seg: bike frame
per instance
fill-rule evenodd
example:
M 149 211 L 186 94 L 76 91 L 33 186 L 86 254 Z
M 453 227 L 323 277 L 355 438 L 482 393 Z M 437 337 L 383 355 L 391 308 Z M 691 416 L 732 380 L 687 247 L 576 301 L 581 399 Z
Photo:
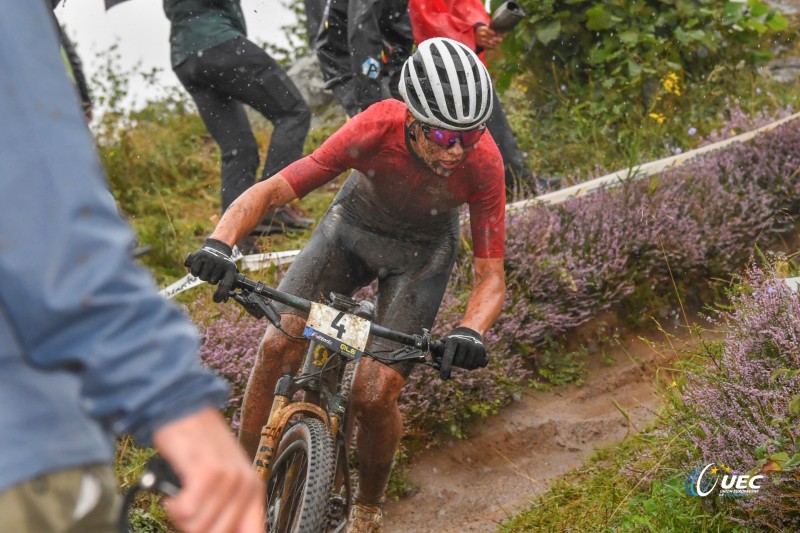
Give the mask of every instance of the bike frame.
M 309 345 L 300 370 L 295 376 L 285 375 L 278 380 L 267 423 L 263 426 L 253 466 L 260 478 L 268 485 L 275 455 L 285 434 L 296 417 L 313 418 L 322 422 L 329 430 L 333 439 L 334 465 L 333 496 L 337 495 L 345 518 L 352 498 L 347 453 L 347 434 L 351 428 L 346 418 L 357 358 L 356 349 L 340 342 L 338 351 L 336 343 L 328 344 L 328 340 L 317 341 L 313 326 Z M 410 361 L 429 365 L 440 370 L 440 360 L 435 360 L 443 351 L 443 342 L 432 340 L 428 331 L 423 330 L 421 335 L 411 335 L 374 324 L 371 304 L 356 302 L 349 297 L 332 293 L 329 307 L 336 311 L 341 311 L 332 323 L 338 332 L 337 322 L 345 313 L 365 319 L 369 322 L 369 334 L 404 345 L 410 352 L 399 351 L 386 358 L 369 355 L 383 362 Z M 242 292 L 231 291 L 230 296 L 256 318 L 266 318 L 280 330 L 281 317 L 269 302 L 273 300 L 307 313 L 312 309 L 311 302 L 274 289 L 238 274 L 233 286 Z M 293 399 L 300 390 L 303 394 L 300 401 Z M 433 361 L 426 360 L 426 352 L 434 355 Z M 294 477 L 294 464 L 286 477 Z M 335 531 L 340 531 L 344 524 L 343 520 Z

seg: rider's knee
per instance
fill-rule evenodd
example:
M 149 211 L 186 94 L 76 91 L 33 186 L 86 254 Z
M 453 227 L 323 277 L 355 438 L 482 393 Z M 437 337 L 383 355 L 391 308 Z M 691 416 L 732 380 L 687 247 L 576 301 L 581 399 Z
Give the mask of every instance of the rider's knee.
M 268 326 L 260 343 L 257 356 L 260 361 L 277 363 L 288 358 L 292 362 L 302 354 L 308 345 L 308 341 L 290 337 L 287 333 L 295 337 L 301 337 L 305 320 L 293 315 L 282 315 L 281 330 L 279 330 L 272 325 Z
M 372 415 L 385 416 L 388 410 L 399 410 L 397 403 L 405 381 L 402 376 L 390 368 L 378 363 L 374 363 L 374 367 L 365 372 L 360 372 L 359 376 L 355 383 L 352 391 L 351 400 L 359 417 Z

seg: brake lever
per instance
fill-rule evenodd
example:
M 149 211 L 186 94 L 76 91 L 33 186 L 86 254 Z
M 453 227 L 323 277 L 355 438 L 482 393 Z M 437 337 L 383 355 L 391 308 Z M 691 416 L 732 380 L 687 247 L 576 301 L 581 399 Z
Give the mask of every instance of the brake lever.
M 382 362 L 391 363 L 396 363 L 410 361 L 415 361 L 426 364 L 428 363 L 424 352 L 416 348 L 408 346 L 405 346 L 392 352 L 390 356 L 386 357 L 377 356 L 373 354 L 370 354 L 372 357 Z
M 145 490 L 158 490 L 169 496 L 176 496 L 181 488 L 181 481 L 169 463 L 164 459 L 158 456 L 154 456 L 147 462 L 140 481 L 140 487 Z
M 269 301 L 265 301 L 263 297 L 251 292 L 235 292 L 231 291 L 230 297 L 238 303 L 252 316 L 258 319 L 265 318 L 276 327 L 280 328 L 281 322 L 281 317 Z
M 432 339 L 429 331 L 423 329 L 423 341 L 432 358 L 431 367 L 439 371 L 440 377 L 443 381 L 449 380 L 451 376 L 452 366 L 452 357 L 447 360 L 444 357 L 444 351 L 445 345 L 443 341 Z
M 444 350 L 444 343 L 439 340 L 433 340 L 429 329 L 423 329 L 422 335 L 416 336 L 417 340 L 415 346 L 415 348 L 431 355 L 431 360 L 426 360 L 421 363 L 440 371 L 440 377 L 444 380 L 448 380 L 450 376 L 450 368 L 448 367 L 442 370 L 442 361 Z

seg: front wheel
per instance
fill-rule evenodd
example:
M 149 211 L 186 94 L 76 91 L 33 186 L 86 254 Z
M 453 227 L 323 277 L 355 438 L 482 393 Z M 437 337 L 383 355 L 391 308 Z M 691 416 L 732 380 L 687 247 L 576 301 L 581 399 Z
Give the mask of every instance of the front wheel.
M 335 473 L 335 445 L 329 429 L 321 420 L 309 418 L 299 421 L 285 432 L 278 446 L 273 464 L 267 481 L 266 526 L 269 533 L 318 533 L 325 529 L 327 504 L 332 491 Z

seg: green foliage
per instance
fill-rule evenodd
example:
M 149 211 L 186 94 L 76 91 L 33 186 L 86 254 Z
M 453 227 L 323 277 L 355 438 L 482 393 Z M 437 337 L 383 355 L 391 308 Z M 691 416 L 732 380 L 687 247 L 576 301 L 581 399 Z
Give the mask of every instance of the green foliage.
M 536 368 L 540 380 L 532 380 L 531 386 L 536 389 L 547 389 L 551 386 L 557 386 L 570 384 L 579 385 L 583 383 L 586 376 L 586 364 L 589 353 L 587 346 L 582 346 L 573 351 L 568 351 L 565 347 L 565 343 L 556 339 L 548 338 L 544 346 L 537 349 Z
M 738 70 L 760 64 L 770 57 L 764 38 L 786 28 L 788 23 L 784 17 L 758 0 L 750 0 L 746 3 L 732 1 L 696 0 L 663 1 L 659 0 L 523 0 L 521 4 L 529 16 L 504 41 L 505 60 L 496 69 L 500 74 L 499 86 L 506 87 L 515 74 L 525 73 L 532 83 L 555 95 L 567 92 L 573 96 L 571 106 L 581 108 L 601 124 L 612 123 L 620 124 L 631 118 L 642 119 L 649 115 L 660 122 L 682 93 L 683 87 L 691 81 L 698 81 L 720 69 Z
M 163 510 L 157 500 L 151 500 L 147 508 L 136 507 L 132 509 L 128 519 L 131 533 L 163 533 L 172 529 L 165 517 Z
M 160 533 L 174 530 L 171 526 L 165 511 L 161 504 L 161 495 L 154 493 L 142 493 L 136 498 L 129 515 L 130 528 L 133 533 Z M 135 445 L 131 437 L 123 437 L 117 441 L 117 458 L 115 462 L 115 468 L 117 479 L 122 490 L 127 491 L 137 483 L 148 460 L 155 454 L 155 450 L 151 448 L 143 448 Z
M 635 436 L 616 446 L 598 450 L 585 468 L 571 472 L 556 482 L 552 488 L 535 499 L 529 509 L 502 524 L 499 531 L 506 533 L 519 533 L 533 531 L 597 532 L 614 531 L 637 532 L 643 531 L 668 533 L 681 531 L 704 532 L 732 532 L 744 530 L 725 523 L 722 515 L 707 512 L 700 499 L 687 497 L 684 490 L 686 473 L 676 467 L 683 450 L 666 437 L 663 428 L 656 427 L 647 432 Z
M 303 2 L 293 2 L 289 0 L 280 0 L 281 5 L 292 12 L 293 18 L 292 23 L 281 26 L 281 31 L 288 44 L 287 46 L 279 46 L 273 43 L 261 43 L 262 47 L 281 65 L 286 65 L 310 53 L 306 28 L 306 16 Z
M 393 466 L 386 491 L 386 498 L 397 500 L 409 495 L 419 490 L 408 477 L 410 466 L 410 459 L 406 442 L 402 442 L 395 455 Z

